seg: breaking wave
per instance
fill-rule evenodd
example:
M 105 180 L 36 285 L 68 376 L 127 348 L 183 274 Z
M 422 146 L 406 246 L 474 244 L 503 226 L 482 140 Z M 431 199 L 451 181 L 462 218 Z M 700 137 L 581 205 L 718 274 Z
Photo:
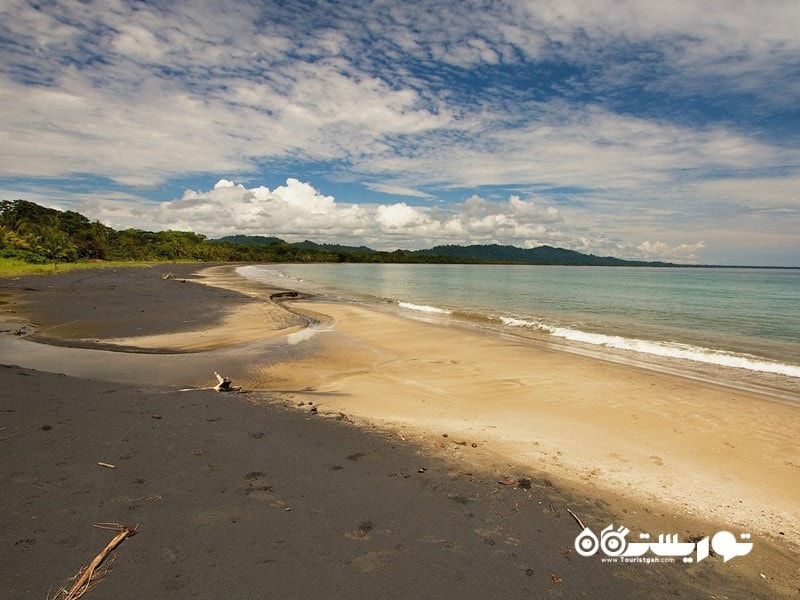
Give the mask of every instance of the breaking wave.
M 462 318 L 471 321 L 500 323 L 507 328 L 521 328 L 572 342 L 633 352 L 670 359 L 680 359 L 725 367 L 730 367 L 771 374 L 781 375 L 800 379 L 800 365 L 745 353 L 699 346 L 684 342 L 641 339 L 608 333 L 597 333 L 549 323 L 526 315 L 500 316 L 490 307 L 451 310 L 431 305 L 396 300 L 399 297 L 415 297 L 405 289 L 402 296 L 393 289 L 387 291 L 389 298 L 369 296 L 366 290 L 345 292 L 345 297 L 353 297 L 380 302 L 388 302 L 404 310 L 435 316 Z M 247 266 L 236 269 L 242 275 L 281 287 L 299 287 L 332 294 L 337 298 L 341 293 L 341 282 L 327 282 L 323 284 L 313 284 L 297 275 L 306 275 L 303 271 L 296 273 L 285 273 L 279 268 L 264 266 Z M 370 283 L 370 291 L 378 288 Z M 445 301 L 449 307 L 455 304 Z
M 520 327 L 544 332 L 552 336 L 575 342 L 643 353 L 662 357 L 682 359 L 722 366 L 800 378 L 800 366 L 762 359 L 754 356 L 674 342 L 653 341 L 582 331 L 565 327 L 552 326 L 539 321 L 500 316 L 500 322 L 509 327 Z
M 409 310 L 413 310 L 421 312 L 440 314 L 451 314 L 452 311 L 428 305 L 421 305 L 405 302 L 398 302 L 398 306 Z

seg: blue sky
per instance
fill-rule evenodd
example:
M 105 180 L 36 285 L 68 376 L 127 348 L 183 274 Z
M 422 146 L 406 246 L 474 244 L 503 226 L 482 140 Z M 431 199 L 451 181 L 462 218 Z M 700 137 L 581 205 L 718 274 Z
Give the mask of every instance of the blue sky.
M 597 254 L 693 263 L 800 265 L 800 4 L 796 1 L 522 1 L 355 2 L 71 1 L 23 2 L 4 0 L 0 14 L 0 195 L 78 211 L 116 227 L 191 229 L 213 237 L 233 233 L 276 235 L 289 239 L 365 244 L 383 249 L 428 247 L 440 243 L 504 243 L 527 247 L 549 244 Z

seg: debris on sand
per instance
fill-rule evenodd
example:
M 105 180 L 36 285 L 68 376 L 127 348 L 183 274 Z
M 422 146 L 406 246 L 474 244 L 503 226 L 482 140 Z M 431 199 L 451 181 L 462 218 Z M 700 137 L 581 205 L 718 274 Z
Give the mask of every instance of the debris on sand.
M 242 387 L 240 386 L 233 386 L 231 378 L 222 376 L 218 373 L 214 371 L 214 374 L 218 382 L 218 384 L 212 388 L 218 392 L 237 392 L 241 391 Z
M 115 523 L 96 523 L 94 527 L 113 530 L 118 532 L 101 552 L 95 557 L 87 567 L 81 569 L 75 577 L 75 582 L 69 590 L 63 589 L 57 593 L 56 598 L 60 600 L 75 600 L 83 596 L 95 582 L 107 573 L 107 568 L 100 571 L 98 569 L 109 553 L 115 549 L 126 537 L 134 536 L 139 526 L 122 525 Z

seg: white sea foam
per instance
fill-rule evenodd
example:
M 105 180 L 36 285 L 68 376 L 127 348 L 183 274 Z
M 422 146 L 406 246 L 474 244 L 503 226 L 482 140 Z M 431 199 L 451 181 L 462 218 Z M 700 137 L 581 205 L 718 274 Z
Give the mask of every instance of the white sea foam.
M 509 317 L 500 317 L 503 324 L 510 327 L 522 327 L 544 331 L 553 336 L 572 341 L 665 357 L 682 359 L 728 367 L 733 367 L 800 378 L 800 366 L 762 359 L 751 355 L 741 354 L 680 343 L 642 340 L 640 339 L 586 332 L 564 327 L 555 327 L 540 322 Z
M 664 341 L 652 341 L 615 335 L 588 332 L 573 328 L 559 326 L 532 318 L 527 318 L 516 316 L 504 316 L 498 318 L 505 326 L 539 331 L 554 337 L 595 346 L 613 348 L 662 357 L 689 360 L 696 362 L 800 378 L 800 365 L 781 362 L 753 355 L 703 347 L 690 344 Z M 291 286 L 291 282 L 300 283 L 300 279 L 274 268 L 259 266 L 248 266 L 237 269 L 242 275 L 262 280 L 271 280 L 277 283 L 279 277 L 285 276 L 281 284 Z M 407 302 L 397 302 L 397 306 L 406 310 L 433 315 L 450 315 L 452 311 L 434 306 Z M 671 275 L 672 271 L 659 271 L 659 276 Z M 411 290 L 406 297 L 414 297 L 414 290 Z M 329 271 L 329 266 L 325 266 L 325 273 Z M 330 284 L 335 290 L 337 284 Z M 484 280 L 476 278 L 477 283 Z M 541 271 L 532 271 L 539 275 Z M 731 274 L 726 271 L 726 277 Z M 444 300 L 448 304 L 455 304 Z
M 538 321 L 533 321 L 509 317 L 499 317 L 501 322 L 505 325 L 511 327 L 520 327 L 543 330 L 549 333 L 552 333 L 552 328 Z
M 429 313 L 444 314 L 451 314 L 451 311 L 444 309 L 432 306 L 426 305 L 421 305 L 405 302 L 398 302 L 398 306 L 405 309 L 412 310 Z

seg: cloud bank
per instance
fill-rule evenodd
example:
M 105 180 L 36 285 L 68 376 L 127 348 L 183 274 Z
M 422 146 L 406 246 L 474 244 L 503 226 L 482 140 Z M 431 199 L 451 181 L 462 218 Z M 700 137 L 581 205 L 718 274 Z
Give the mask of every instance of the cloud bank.
M 493 201 L 474 195 L 461 202 L 435 208 L 411 206 L 404 202 L 369 205 L 337 202 L 333 197 L 322 194 L 309 184 L 290 177 L 284 185 L 272 189 L 262 186 L 249 188 L 226 179 L 220 180 L 208 191 L 188 190 L 180 198 L 170 202 L 142 204 L 115 199 L 85 199 L 77 208 L 92 218 L 99 218 L 114 228 L 141 227 L 144 222 L 153 230 L 174 229 L 195 231 L 213 238 L 236 234 L 276 236 L 292 242 L 310 239 L 317 242 L 363 244 L 382 250 L 417 249 L 443 244 L 480 244 L 495 243 L 534 247 L 546 244 L 579 247 L 585 251 L 607 250 L 633 258 L 691 260 L 704 243 L 671 246 L 663 242 L 644 242 L 637 247 L 605 242 L 595 248 L 587 240 L 567 236 L 562 230 L 565 220 L 559 209 L 513 195 L 502 201 Z

